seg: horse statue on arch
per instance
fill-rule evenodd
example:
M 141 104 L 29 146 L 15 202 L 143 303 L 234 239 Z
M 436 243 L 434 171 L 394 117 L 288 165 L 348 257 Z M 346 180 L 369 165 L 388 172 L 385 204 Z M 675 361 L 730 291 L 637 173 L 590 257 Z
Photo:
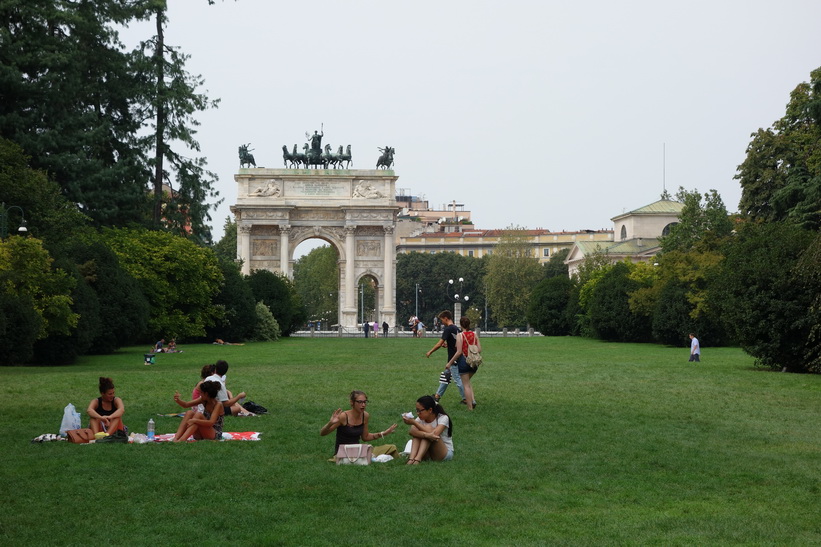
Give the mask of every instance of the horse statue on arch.
M 249 167 L 252 165 L 256 167 L 254 156 L 250 152 L 254 149 L 249 149 L 250 143 L 246 144 L 240 145 L 238 149 L 240 164 L 240 169 L 246 166 Z
M 391 169 L 394 160 L 394 156 L 395 150 L 391 147 L 387 146 L 384 148 L 377 148 L 382 154 L 377 161 L 376 168 L 379 169 L 380 167 L 386 169 Z
M 342 153 L 342 146 L 340 146 L 337 163 L 341 169 L 344 162 L 345 164 L 344 169 L 348 169 L 352 161 L 351 146 L 350 143 L 347 147 L 346 152 Z

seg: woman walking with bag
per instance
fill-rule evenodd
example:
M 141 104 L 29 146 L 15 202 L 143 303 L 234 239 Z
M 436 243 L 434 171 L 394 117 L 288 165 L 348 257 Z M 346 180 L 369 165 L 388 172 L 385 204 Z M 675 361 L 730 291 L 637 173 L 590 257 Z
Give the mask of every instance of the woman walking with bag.
M 446 369 L 456 362 L 465 393 L 465 397 L 469 409 L 473 410 L 477 403 L 476 402 L 471 380 L 478 368 L 471 366 L 467 363 L 466 358 L 469 354 L 469 346 L 476 346 L 480 354 L 481 352 L 481 344 L 478 337 L 475 332 L 471 330 L 470 318 L 463 316 L 459 319 L 462 330 L 456 337 L 456 352 L 447 365 Z
M 365 411 L 368 401 L 367 396 L 363 391 L 355 390 L 350 393 L 350 401 L 351 409 L 344 411 L 337 409 L 333 412 L 329 421 L 320 429 L 320 435 L 324 436 L 336 430 L 334 454 L 338 452 L 339 446 L 349 444 L 360 444 L 360 438 L 363 443 L 383 438 L 393 432 L 397 426 L 396 422 L 385 430 L 378 433 L 370 433 L 368 429 L 369 413 Z

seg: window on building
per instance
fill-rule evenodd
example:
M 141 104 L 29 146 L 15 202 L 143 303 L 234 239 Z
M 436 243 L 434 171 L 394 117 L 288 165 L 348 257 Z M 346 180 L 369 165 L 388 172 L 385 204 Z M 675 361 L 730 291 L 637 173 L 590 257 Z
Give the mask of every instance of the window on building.
M 662 236 L 665 236 L 669 235 L 671 228 L 679 223 L 675 222 L 672 222 L 665 226 L 662 232 Z
M 468 252 L 468 256 L 470 257 L 474 257 L 474 252 L 473 250 L 469 250 Z
M 626 240 L 627 238 L 627 233 L 626 226 L 624 225 L 622 225 L 620 235 L 620 239 L 622 240 Z
M 543 257 L 548 257 L 550 256 L 550 252 L 549 248 L 543 248 Z

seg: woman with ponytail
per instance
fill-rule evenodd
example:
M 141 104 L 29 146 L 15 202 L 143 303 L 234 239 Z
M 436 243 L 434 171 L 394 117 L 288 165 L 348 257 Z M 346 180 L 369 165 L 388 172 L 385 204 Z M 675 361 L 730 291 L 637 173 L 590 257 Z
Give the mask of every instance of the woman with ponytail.
M 436 402 L 433 396 L 426 395 L 418 399 L 416 403 L 417 418 L 403 415 L 403 421 L 410 426 L 409 433 L 412 439 L 411 448 L 408 458 L 407 465 L 415 465 L 426 459 L 434 461 L 447 461 L 453 459 L 452 424 L 448 415 L 440 404 Z

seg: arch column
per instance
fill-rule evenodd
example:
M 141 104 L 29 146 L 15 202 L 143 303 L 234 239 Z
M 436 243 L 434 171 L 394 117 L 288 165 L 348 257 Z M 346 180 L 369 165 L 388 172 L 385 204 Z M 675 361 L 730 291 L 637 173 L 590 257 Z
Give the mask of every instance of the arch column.
M 291 229 L 291 225 L 284 225 L 279 227 L 280 233 L 280 270 L 283 275 L 289 279 L 291 279 L 289 252 L 289 244 Z
M 355 302 L 356 298 L 355 271 L 355 238 L 356 226 L 345 226 L 345 253 L 346 257 L 345 264 L 345 304 L 343 310 L 343 314 L 349 318 L 353 317 L 352 325 L 356 325 L 356 309 Z
M 241 270 L 244 275 L 250 275 L 251 257 L 250 239 L 251 229 L 251 225 L 242 224 L 238 227 L 239 233 L 240 244 L 237 251 L 237 258 L 242 261 L 242 266 Z
M 389 226 L 384 226 L 384 262 L 383 266 L 384 270 L 383 281 L 383 296 L 382 317 L 379 321 L 386 321 L 395 324 L 395 293 L 394 282 L 395 278 L 394 263 L 394 258 L 395 252 L 391 252 L 395 249 L 394 232 L 394 225 Z

